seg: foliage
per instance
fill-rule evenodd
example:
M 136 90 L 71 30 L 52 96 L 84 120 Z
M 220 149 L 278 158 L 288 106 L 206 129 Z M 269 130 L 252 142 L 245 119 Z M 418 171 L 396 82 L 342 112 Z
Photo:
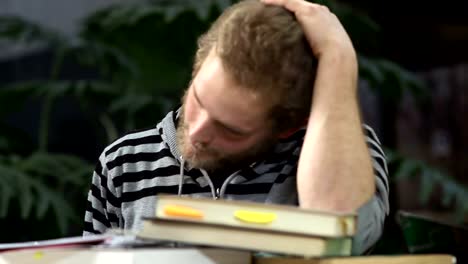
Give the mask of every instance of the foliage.
M 82 219 L 78 219 L 73 207 L 68 204 L 73 201 L 67 201 L 63 195 L 66 193 L 70 197 L 76 196 L 85 199 L 84 186 L 88 186 L 87 177 L 83 177 L 89 174 L 91 170 L 88 164 L 76 157 L 65 155 L 36 152 L 25 158 L 14 155 L 3 156 L 0 160 L 0 198 L 0 218 L 6 217 L 8 213 L 10 203 L 13 198 L 19 199 L 20 205 L 21 218 L 25 219 L 29 217 L 43 218 L 48 210 L 52 210 L 56 217 L 56 222 L 61 232 L 66 233 L 69 223 L 79 223 Z
M 439 186 L 442 188 L 442 205 L 448 208 L 453 204 L 455 205 L 457 216 L 456 220 L 462 224 L 468 211 L 468 205 L 466 202 L 468 199 L 468 188 L 458 182 L 442 170 L 429 165 L 423 161 L 405 157 L 400 154 L 387 150 L 387 156 L 389 163 L 397 165 L 394 167 L 396 167 L 393 180 L 397 181 L 411 178 L 420 177 L 421 183 L 419 194 L 420 203 L 427 204 L 431 195 L 436 187 Z

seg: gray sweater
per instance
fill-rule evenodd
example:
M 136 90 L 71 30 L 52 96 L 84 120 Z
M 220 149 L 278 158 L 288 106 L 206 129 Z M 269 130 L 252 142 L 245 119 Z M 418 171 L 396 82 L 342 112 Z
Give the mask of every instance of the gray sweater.
M 305 133 L 304 129 L 277 143 L 272 152 L 251 165 L 241 168 L 233 174 L 224 176 L 226 179 L 216 187 L 206 171 L 188 167 L 178 150 L 176 142 L 176 127 L 179 111 L 171 112 L 154 128 L 133 132 L 121 137 L 111 144 L 102 152 L 94 172 L 86 209 L 84 235 L 102 233 L 109 228 L 140 229 L 143 217 L 153 216 L 157 195 L 162 193 L 196 197 L 210 197 L 223 199 L 246 200 L 258 202 L 291 205 L 299 205 L 296 186 L 296 173 L 299 156 Z M 382 234 L 385 217 L 389 212 L 387 169 L 385 155 L 373 130 L 369 126 L 363 125 L 369 150 L 373 160 L 376 188 L 375 196 L 358 210 L 358 231 L 353 240 L 353 254 L 361 254 L 373 246 Z

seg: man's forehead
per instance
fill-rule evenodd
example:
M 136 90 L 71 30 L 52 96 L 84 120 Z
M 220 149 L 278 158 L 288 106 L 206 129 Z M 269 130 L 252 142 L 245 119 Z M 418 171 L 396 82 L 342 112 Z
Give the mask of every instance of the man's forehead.
M 262 128 L 267 123 L 266 116 L 266 108 L 257 102 L 257 96 L 249 95 L 250 91 L 244 90 L 237 87 L 228 87 L 227 89 L 218 87 L 213 88 L 204 82 L 200 82 L 194 81 L 191 86 L 192 93 L 194 98 L 197 102 L 209 115 L 215 121 L 231 130 L 237 131 L 243 134 L 253 133 Z

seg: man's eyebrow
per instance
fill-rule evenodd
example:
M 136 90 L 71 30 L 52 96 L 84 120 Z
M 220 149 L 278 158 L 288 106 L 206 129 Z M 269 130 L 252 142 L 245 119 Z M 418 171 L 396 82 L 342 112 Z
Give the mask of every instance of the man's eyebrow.
M 250 131 L 245 131 L 242 129 L 236 128 L 222 122 L 222 121 L 215 119 L 214 118 L 215 123 L 220 126 L 236 134 L 243 135 L 247 135 L 251 133 Z M 195 84 L 192 84 L 193 88 L 193 92 L 195 99 L 199 105 L 203 108 L 204 108 L 202 103 L 197 93 Z

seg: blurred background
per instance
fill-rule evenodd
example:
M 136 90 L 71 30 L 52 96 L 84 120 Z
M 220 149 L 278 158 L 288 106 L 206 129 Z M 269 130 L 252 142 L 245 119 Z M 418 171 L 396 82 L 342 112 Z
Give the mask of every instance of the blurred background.
M 197 38 L 225 8 L 236 1 L 226 0 L 157 0 L 151 1 L 95 0 L 66 1 L 54 0 L 0 0 L 0 225 L 2 229 L 0 243 L 39 240 L 81 234 L 87 193 L 95 163 L 102 150 L 117 137 L 132 130 L 154 126 L 165 113 L 178 105 L 180 95 L 189 82 Z M 391 210 L 382 239 L 377 245 L 376 252 L 405 252 L 404 234 L 398 212 L 404 211 L 432 217 L 457 226 L 467 226 L 468 198 L 468 16 L 468 3 L 444 1 L 435 5 L 401 0 L 389 1 L 363 1 L 338 0 L 318 2 L 328 5 L 339 17 L 351 36 L 359 55 L 360 71 L 360 97 L 364 121 L 374 127 L 387 153 L 391 184 Z

